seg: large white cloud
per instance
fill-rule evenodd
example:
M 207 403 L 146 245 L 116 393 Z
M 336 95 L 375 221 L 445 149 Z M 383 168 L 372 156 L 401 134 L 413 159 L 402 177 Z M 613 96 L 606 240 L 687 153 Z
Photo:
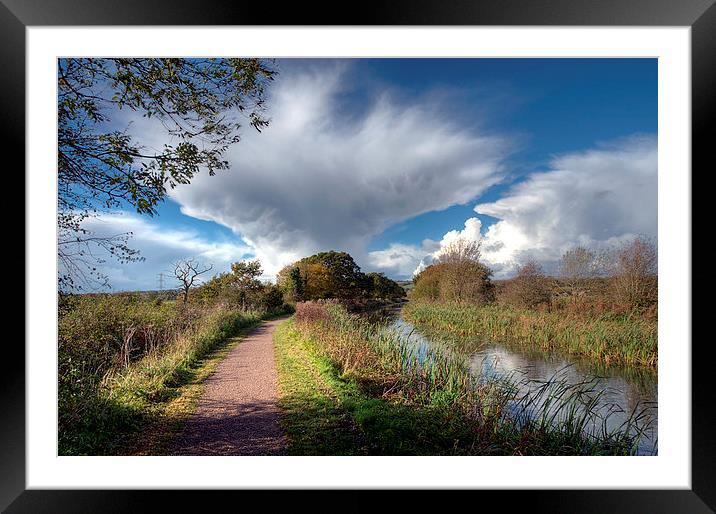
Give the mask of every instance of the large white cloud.
M 383 95 L 347 115 L 342 96 L 354 70 L 343 67 L 317 66 L 313 68 L 286 70 L 272 87 L 269 100 L 271 125 L 260 134 L 246 130 L 242 141 L 229 151 L 231 170 L 212 177 L 196 176 L 190 186 L 181 186 L 171 193 L 185 214 L 223 224 L 242 236 L 269 272 L 275 272 L 284 264 L 317 251 L 333 249 L 350 251 L 363 267 L 410 273 L 405 248 L 397 247 L 369 255 L 365 250 L 370 239 L 392 225 L 420 214 L 471 201 L 502 178 L 501 164 L 510 149 L 507 139 L 458 125 L 443 105 L 433 101 L 405 104 Z
M 641 235 L 655 237 L 657 233 L 657 145 L 654 137 L 633 137 L 611 145 L 554 158 L 548 172 L 532 174 L 528 179 L 512 188 L 506 196 L 495 202 L 477 205 L 474 211 L 501 219 L 485 233 L 485 258 L 497 264 L 513 265 L 527 255 L 547 263 L 556 262 L 564 251 L 577 244 L 600 247 Z M 490 251 L 490 244 L 500 247 Z
M 416 266 L 413 267 L 413 273 L 417 274 L 431 264 L 436 258 L 440 256 L 443 252 L 450 244 L 459 239 L 463 239 L 471 241 L 482 241 L 481 229 L 482 223 L 478 218 L 474 217 L 465 221 L 464 228 L 460 230 L 453 230 L 449 231 L 442 237 L 440 241 L 425 240 L 422 244 L 422 248 L 430 248 L 432 251 L 426 255 L 424 252 Z
M 496 272 L 496 276 L 508 276 L 527 256 L 542 262 L 548 271 L 552 270 L 563 252 L 577 244 L 600 248 L 630 239 L 637 235 L 657 237 L 657 147 L 655 137 L 629 137 L 617 143 L 583 152 L 556 157 L 550 164 L 550 170 L 533 174 L 511 188 L 505 196 L 495 202 L 479 204 L 473 209 L 478 213 L 492 216 L 499 220 L 488 228 L 484 235 L 480 234 L 481 223 L 476 217 L 466 220 L 464 230 L 447 232 L 440 243 L 440 248 L 458 236 L 481 241 L 483 258 Z M 423 269 L 439 253 L 439 249 L 416 262 L 416 271 Z
M 422 246 L 411 245 L 398 243 L 392 243 L 387 249 L 373 251 L 368 254 L 368 262 L 370 267 L 381 270 L 392 277 L 405 278 L 410 277 L 416 268 L 416 263 L 420 262 L 435 249 L 435 242 L 430 240 L 425 240 Z
M 94 254 L 105 261 L 100 268 L 101 272 L 106 275 L 113 290 L 158 289 L 158 274 L 164 273 L 164 287 L 169 288 L 178 285 L 172 277 L 173 263 L 181 259 L 194 258 L 206 264 L 213 264 L 213 269 L 206 276 L 230 270 L 230 264 L 244 257 L 250 257 L 251 249 L 240 242 L 210 240 L 192 228 L 169 229 L 155 220 L 130 213 L 118 211 L 90 218 L 83 223 L 83 228 L 89 231 L 91 237 L 107 237 L 132 232 L 127 246 L 140 251 L 144 261 L 123 264 L 107 253 L 96 247 L 92 247 Z

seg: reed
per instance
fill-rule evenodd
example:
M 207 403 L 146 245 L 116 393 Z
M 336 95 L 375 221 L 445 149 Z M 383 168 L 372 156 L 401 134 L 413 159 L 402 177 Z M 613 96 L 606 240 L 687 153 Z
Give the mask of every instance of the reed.
M 356 381 L 366 393 L 387 401 L 407 402 L 419 406 L 431 406 L 467 420 L 480 441 L 478 453 L 559 455 L 630 454 L 635 453 L 639 441 L 648 427 L 642 409 L 631 414 L 629 423 L 611 429 L 606 425 L 609 414 L 592 383 L 570 384 L 556 376 L 536 388 L 512 377 L 496 379 L 474 374 L 465 355 L 446 344 L 419 345 L 407 335 L 401 335 L 380 324 L 371 324 L 332 303 L 309 302 L 296 306 L 296 327 L 312 342 L 316 352 L 334 364 L 344 379 Z
M 657 322 L 636 316 L 611 319 L 568 316 L 563 313 L 541 312 L 494 305 L 480 307 L 467 305 L 422 302 L 418 303 L 411 302 L 404 307 L 402 314 L 409 321 L 432 335 L 448 335 L 461 340 L 460 344 L 478 346 L 488 341 L 498 342 L 508 345 L 520 345 L 548 352 L 556 351 L 583 356 L 608 364 L 615 363 L 633 366 L 658 367 Z

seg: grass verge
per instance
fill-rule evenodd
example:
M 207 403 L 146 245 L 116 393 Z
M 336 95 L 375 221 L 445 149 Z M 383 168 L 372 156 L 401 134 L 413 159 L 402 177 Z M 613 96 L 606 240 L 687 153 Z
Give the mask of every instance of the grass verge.
M 636 411 L 617 429 L 608 429 L 600 408 L 601 394 L 591 383 L 568 384 L 557 377 L 544 383 L 535 394 L 520 393 L 518 384 L 507 380 L 474 375 L 467 361 L 444 346 L 422 348 L 399 334 L 346 312 L 339 304 L 307 301 L 297 305 L 296 315 L 276 332 L 276 343 L 284 429 L 289 437 L 291 453 L 331 455 L 356 454 L 381 455 L 629 455 L 635 451 L 644 428 L 642 414 Z
M 192 411 L 203 388 L 203 382 L 215 369 L 217 364 L 240 340 L 240 336 L 258 324 L 263 317 L 258 313 L 229 312 L 218 310 L 207 315 L 193 328 L 183 333 L 160 351 L 150 353 L 123 369 L 106 374 L 97 386 L 73 389 L 62 383 L 59 407 L 63 422 L 59 435 L 58 454 L 63 455 L 105 455 L 158 454 L 162 452 L 172 435 Z
M 420 406 L 395 396 L 390 398 L 376 398 L 365 392 L 356 380 L 343 374 L 325 357 L 320 354 L 315 342 L 297 329 L 295 321 L 291 319 L 277 327 L 274 337 L 279 378 L 280 404 L 283 412 L 282 426 L 290 441 L 289 452 L 294 455 L 434 455 L 470 453 L 469 449 L 476 443 L 475 436 L 470 427 L 452 412 L 439 406 Z
M 166 455 L 171 441 L 196 409 L 198 400 L 201 396 L 205 387 L 205 380 L 215 372 L 219 364 L 237 347 L 247 334 L 253 330 L 258 322 L 240 330 L 238 334 L 217 345 L 213 351 L 205 357 L 197 360 L 194 365 L 184 376 L 184 381 L 167 386 L 166 398 L 171 398 L 167 401 L 150 405 L 152 421 L 142 430 L 141 437 L 134 436 L 130 437 L 124 450 L 124 454 L 131 455 Z

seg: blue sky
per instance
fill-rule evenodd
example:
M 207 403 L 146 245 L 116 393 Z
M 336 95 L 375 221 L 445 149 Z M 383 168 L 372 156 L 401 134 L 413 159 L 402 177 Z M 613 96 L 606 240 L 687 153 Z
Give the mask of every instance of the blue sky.
M 156 287 L 156 274 L 168 265 L 169 258 L 198 257 L 213 261 L 219 272 L 233 260 L 258 256 L 270 278 L 281 266 L 309 252 L 331 249 L 350 251 L 364 269 L 382 271 L 395 278 L 409 278 L 417 266 L 424 265 L 454 236 L 482 238 L 485 258 L 498 275 L 507 275 L 527 256 L 539 259 L 548 268 L 564 249 L 577 244 L 606 245 L 640 234 L 656 236 L 657 61 L 653 59 L 367 59 L 363 60 L 278 60 L 279 77 L 269 92 L 268 104 L 272 125 L 261 135 L 244 128 L 244 138 L 227 154 L 233 169 L 214 177 L 198 176 L 191 185 L 175 189 L 154 219 L 121 212 L 90 228 L 98 232 L 118 224 L 133 228 L 137 246 L 147 259 L 140 263 L 106 269 L 116 289 L 150 289 Z M 156 128 L 139 121 L 133 125 L 138 140 L 160 141 Z

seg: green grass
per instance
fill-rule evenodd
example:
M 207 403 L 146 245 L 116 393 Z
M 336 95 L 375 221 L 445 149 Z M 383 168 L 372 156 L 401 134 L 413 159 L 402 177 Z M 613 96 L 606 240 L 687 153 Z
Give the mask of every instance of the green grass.
M 277 355 L 283 427 L 290 441 L 290 453 L 295 455 L 426 455 L 466 453 L 465 448 L 474 443 L 474 436 L 467 425 L 443 408 L 418 406 L 394 399 L 390 400 L 372 397 L 364 392 L 356 381 L 343 375 L 328 359 L 320 355 L 314 343 L 296 328 L 295 321 L 291 319 L 278 327 L 274 337 Z
M 495 305 L 482 307 L 463 305 L 421 302 L 410 302 L 403 308 L 402 315 L 417 327 L 431 336 L 453 337 L 457 350 L 474 351 L 487 342 L 498 342 L 509 345 L 523 346 L 547 352 L 555 351 L 587 357 L 599 362 L 648 367 L 656 367 L 658 363 L 657 322 L 637 317 L 627 317 L 620 319 L 608 319 L 568 316 L 561 313 L 540 312 Z
M 628 428 L 606 433 L 585 433 L 595 411 L 593 404 L 582 405 L 584 398 L 595 398 L 589 384 L 568 385 L 557 380 L 548 382 L 540 392 L 543 397 L 563 399 L 546 402 L 548 407 L 540 411 L 529 397 L 517 398 L 514 384 L 506 380 L 486 380 L 471 375 L 464 360 L 446 348 L 436 347 L 419 357 L 402 338 L 347 312 L 337 305 L 311 303 L 299 304 L 295 318 L 282 325 L 275 334 L 284 429 L 289 437 L 291 453 L 301 455 L 591 455 L 629 455 L 636 446 Z
M 209 314 L 192 329 L 184 333 L 161 350 L 147 355 L 123 369 L 105 374 L 101 380 L 82 380 L 76 388 L 66 380 L 60 384 L 59 408 L 61 421 L 58 454 L 63 455 L 115 455 L 159 453 L 177 427 L 193 409 L 202 387 L 203 380 L 211 374 L 220 360 L 240 340 L 235 337 L 261 322 L 261 314 L 217 311 Z

